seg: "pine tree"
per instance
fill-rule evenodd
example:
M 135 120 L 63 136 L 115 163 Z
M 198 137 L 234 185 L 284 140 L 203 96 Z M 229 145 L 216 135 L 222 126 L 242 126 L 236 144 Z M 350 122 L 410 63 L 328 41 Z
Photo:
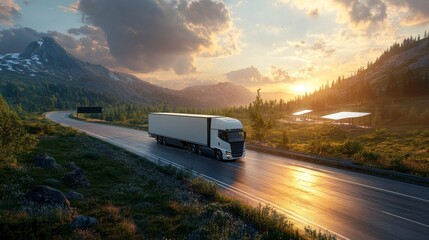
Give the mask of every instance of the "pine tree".
M 277 118 L 275 111 L 271 108 L 265 105 L 260 94 L 260 89 L 258 89 L 256 97 L 254 101 L 249 105 L 248 112 L 251 122 L 251 126 L 253 133 L 254 138 L 258 141 L 262 141 L 265 136 L 269 130 L 273 128 Z

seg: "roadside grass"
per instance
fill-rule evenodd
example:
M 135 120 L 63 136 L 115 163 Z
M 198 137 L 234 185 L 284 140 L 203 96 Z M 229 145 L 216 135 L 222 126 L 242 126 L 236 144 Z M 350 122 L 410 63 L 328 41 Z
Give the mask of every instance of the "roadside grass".
M 310 228 L 299 230 L 284 216 L 268 205 L 254 208 L 226 196 L 219 191 L 217 185 L 199 177 L 191 176 L 188 172 L 176 169 L 170 166 L 159 166 L 124 150 L 59 125 L 39 121 L 28 126 L 41 139 L 38 148 L 31 154 L 20 157 L 18 166 L 0 168 L 0 238 L 5 239 L 217 239 L 336 239 L 332 234 L 319 232 Z M 43 184 L 44 180 L 51 178 L 60 180 L 63 175 L 69 171 L 64 167 L 47 171 L 32 165 L 32 156 L 44 152 L 56 159 L 57 163 L 63 166 L 68 162 L 73 162 L 84 170 L 86 177 L 92 185 L 87 188 L 81 187 L 74 189 L 83 194 L 85 198 L 79 201 L 71 201 L 71 210 L 61 208 L 28 204 L 23 199 L 23 194 L 32 187 Z M 98 222 L 93 228 L 72 230 L 67 225 L 79 214 L 95 217 Z M 53 186 L 63 192 L 69 190 L 66 185 Z
M 288 135 L 287 150 L 314 154 L 331 157 L 347 159 L 352 159 L 354 163 L 416 175 L 429 177 L 429 131 L 425 127 L 417 126 L 407 126 L 384 128 L 362 128 L 329 124 L 287 123 L 281 123 L 267 134 L 263 144 L 272 147 L 284 148 L 285 144 L 282 141 L 282 135 L 285 131 Z

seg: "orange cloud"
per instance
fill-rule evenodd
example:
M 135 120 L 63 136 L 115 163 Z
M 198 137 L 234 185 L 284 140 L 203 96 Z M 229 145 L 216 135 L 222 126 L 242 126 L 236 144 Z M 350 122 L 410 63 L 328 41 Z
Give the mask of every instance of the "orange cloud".
M 0 4 L 0 25 L 12 26 L 16 17 L 20 16 L 19 10 L 20 11 L 21 10 L 20 6 L 13 1 L 15 0 L 2 0 Z

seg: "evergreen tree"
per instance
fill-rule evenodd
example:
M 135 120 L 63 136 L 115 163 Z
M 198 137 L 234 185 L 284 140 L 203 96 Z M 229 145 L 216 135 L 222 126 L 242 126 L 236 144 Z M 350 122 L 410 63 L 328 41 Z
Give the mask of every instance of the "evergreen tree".
M 260 94 L 260 89 L 258 89 L 256 97 L 254 101 L 249 105 L 248 112 L 251 121 L 250 125 L 253 131 L 254 138 L 258 141 L 262 141 L 268 131 L 274 127 L 274 124 L 277 118 L 275 113 L 272 108 L 265 106 Z

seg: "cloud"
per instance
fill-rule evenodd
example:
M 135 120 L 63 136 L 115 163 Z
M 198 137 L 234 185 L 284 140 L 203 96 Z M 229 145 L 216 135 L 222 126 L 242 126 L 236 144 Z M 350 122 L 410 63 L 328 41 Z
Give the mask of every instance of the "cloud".
M 386 9 L 386 5 L 383 1 L 379 0 L 368 0 L 364 1 L 360 0 L 335 0 L 333 1 L 341 6 L 343 11 L 348 13 L 348 21 L 353 25 L 358 28 L 365 29 L 375 26 L 384 21 L 387 17 Z
M 228 28 L 231 21 L 229 12 L 223 3 L 219 2 L 215 2 L 210 0 L 202 0 L 198 1 L 194 1 L 190 3 L 182 0 L 178 6 L 178 11 L 184 16 L 188 23 L 192 24 L 192 28 L 196 28 L 203 33 L 208 33 L 220 31 L 224 29 Z
M 117 66 L 116 60 L 111 56 L 109 47 L 103 31 L 99 28 L 92 26 L 86 25 L 79 28 L 72 28 L 67 31 L 68 35 L 64 34 L 58 34 L 54 37 L 64 48 L 75 56 L 81 59 L 92 63 L 101 64 L 107 67 L 116 68 Z
M 66 5 L 59 5 L 58 7 L 64 11 L 65 12 L 72 12 L 76 13 L 78 11 L 79 3 L 80 5 L 80 0 L 78 0 L 75 2 L 70 4 L 65 6 Z
M 20 6 L 13 1 L 15 0 L 2 0 L 0 3 L 0 25 L 12 26 L 15 19 L 20 16 Z
M 264 85 L 270 84 L 285 83 L 293 82 L 294 81 L 284 69 L 274 66 L 271 67 L 268 74 L 270 76 L 264 76 L 256 67 L 252 66 L 247 68 L 246 68 L 228 72 L 228 73 L 224 74 L 225 76 L 230 82 L 248 87 L 260 87 Z
M 198 55 L 206 57 L 232 53 L 239 42 L 233 42 L 234 38 L 225 43 L 225 38 L 221 40 L 217 39 L 223 34 L 228 35 L 228 31 L 232 28 L 232 21 L 228 10 L 223 3 L 211 0 L 183 1 L 150 0 L 144 1 L 129 1 L 126 5 L 119 1 L 89 0 L 81 0 L 78 9 L 83 15 L 84 21 L 99 28 L 104 32 L 110 53 L 117 63 L 128 69 L 147 73 L 159 70 L 173 70 L 178 74 L 184 74 L 196 71 L 193 60 Z
M 28 28 L 13 28 L 11 29 L 6 29 L 0 30 L 0 54 L 9 53 L 18 53 L 24 50 L 25 47 L 31 42 L 41 38 L 47 34 L 40 33 L 32 29 Z
M 429 22 L 429 13 L 428 0 L 277 0 L 274 4 L 285 4 L 306 12 L 308 16 L 312 17 L 319 16 L 321 12 L 337 12 L 337 23 L 347 23 L 350 29 L 365 30 L 371 30 L 385 28 L 384 23 L 395 24 L 397 17 L 402 25 L 409 26 L 421 25 Z
M 320 16 L 319 9 L 316 8 L 316 9 L 309 10 L 307 14 L 309 15 L 307 16 L 313 17 L 315 18 Z
M 290 82 L 291 80 L 291 78 L 288 72 L 285 70 L 281 68 L 275 66 L 271 66 L 270 73 L 272 81 L 273 82 L 280 83 L 284 82 L 282 83 Z
M 404 1 L 392 0 L 387 0 L 387 2 L 391 5 L 395 7 L 403 7 L 397 12 L 405 13 L 402 18 L 401 20 L 401 24 L 405 26 L 412 26 L 425 24 L 429 23 L 429 12 L 428 1 L 426 0 L 408 0 Z
M 281 34 L 288 31 L 290 29 L 284 26 L 279 26 L 281 27 L 271 25 L 257 24 L 255 26 L 257 30 L 264 34 L 278 37 Z
M 140 78 L 144 81 L 160 86 L 171 89 L 177 90 L 181 90 L 188 87 L 203 85 L 203 86 L 216 84 L 218 81 L 210 79 L 209 80 L 205 79 L 193 78 L 182 78 L 167 80 L 160 80 L 156 78 Z
M 276 4 L 286 4 L 301 10 L 306 11 L 308 16 L 313 17 L 319 16 L 321 11 L 330 12 L 337 12 L 337 22 L 342 23 L 347 23 L 349 27 L 361 30 L 365 30 L 377 27 L 382 27 L 383 22 L 387 19 L 387 6 L 384 2 L 388 0 L 278 0 Z M 393 2 L 397 0 L 389 0 Z

